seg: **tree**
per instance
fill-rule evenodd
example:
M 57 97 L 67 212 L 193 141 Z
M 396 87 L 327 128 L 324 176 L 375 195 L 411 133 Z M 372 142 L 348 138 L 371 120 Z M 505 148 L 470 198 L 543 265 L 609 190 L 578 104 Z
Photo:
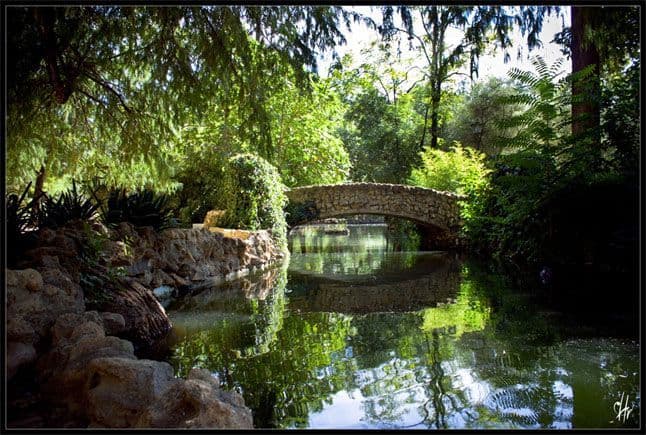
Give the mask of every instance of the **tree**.
M 345 106 L 345 122 L 340 128 L 340 134 L 349 153 L 352 166 L 350 179 L 357 181 L 369 181 L 402 183 L 410 172 L 411 167 L 418 163 L 416 139 L 419 133 L 420 116 L 416 108 L 416 82 L 409 76 L 412 68 L 395 55 L 386 44 L 373 42 L 361 52 L 370 58 L 355 67 L 355 61 L 348 55 L 337 64 L 333 71 L 331 86 L 341 98 Z
M 501 98 L 510 96 L 514 91 L 511 85 L 507 82 L 497 78 L 491 78 L 485 82 L 477 82 L 470 88 L 469 92 L 461 96 L 456 105 L 455 116 L 446 126 L 446 132 L 443 137 L 448 142 L 456 141 L 492 156 L 498 154 L 506 141 L 514 133 L 506 129 L 500 128 L 500 124 L 513 115 L 518 110 L 513 105 L 500 104 Z
M 439 133 L 439 111 L 443 87 L 450 77 L 459 73 L 459 68 L 469 61 L 471 78 L 477 74 L 479 57 L 491 38 L 504 50 L 511 46 L 509 35 L 515 23 L 519 26 L 523 34 L 527 33 L 527 43 L 530 50 L 540 43 L 537 36 L 541 29 L 543 16 L 559 9 L 551 7 L 521 7 L 517 9 L 495 6 L 430 6 L 414 7 L 402 6 L 398 7 L 403 27 L 395 26 L 392 6 L 383 7 L 383 24 L 380 28 L 382 35 L 388 40 L 397 35 L 406 35 L 413 46 L 423 55 L 427 65 L 426 75 L 429 100 L 425 115 L 425 121 L 419 146 L 420 150 L 425 146 L 428 117 L 430 116 L 431 148 L 437 148 Z M 447 36 L 450 28 L 461 30 L 462 36 L 455 46 L 449 47 Z M 424 32 L 418 32 L 414 27 L 413 12 L 417 12 Z
M 111 172 L 123 172 L 124 168 L 137 177 L 119 181 L 143 183 L 153 180 L 159 185 L 170 179 L 177 131 L 189 118 L 205 114 L 214 95 L 221 95 L 225 115 L 239 107 L 249 131 L 254 132 L 254 145 L 265 158 L 272 154 L 271 136 L 267 132 L 266 96 L 258 80 L 278 65 L 290 65 L 298 80 L 306 77 L 305 68 L 315 69 L 316 52 L 345 41 L 339 27 L 357 16 L 338 7 L 295 6 L 265 7 L 214 6 L 192 7 L 159 7 L 84 6 L 80 7 L 12 7 L 7 9 L 7 72 L 8 132 L 7 143 L 9 180 L 16 183 L 29 179 L 43 166 L 50 175 L 73 174 L 112 176 Z
M 317 184 L 332 184 L 345 181 L 349 175 L 351 165 L 349 155 L 337 130 L 343 119 L 343 107 L 339 97 L 331 88 L 328 79 L 311 80 L 311 92 L 305 94 L 293 80 L 287 80 L 282 90 L 274 94 L 269 100 L 268 106 L 271 116 L 271 127 L 272 141 L 275 150 L 272 162 L 280 172 L 284 183 L 289 187 Z
M 631 64 L 639 62 L 640 21 L 639 16 L 640 10 L 638 6 L 572 6 L 571 11 L 571 26 L 556 35 L 555 40 L 564 46 L 563 53 L 572 59 L 572 74 L 576 79 L 572 84 L 573 103 L 572 108 L 573 134 L 579 135 L 592 133 L 594 139 L 597 144 L 600 138 L 601 84 L 601 77 L 626 68 Z

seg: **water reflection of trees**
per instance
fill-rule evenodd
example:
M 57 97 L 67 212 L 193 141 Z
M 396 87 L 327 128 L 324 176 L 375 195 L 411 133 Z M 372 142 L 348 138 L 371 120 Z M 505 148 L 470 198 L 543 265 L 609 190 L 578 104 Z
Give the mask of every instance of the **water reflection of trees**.
M 265 301 L 236 299 L 247 306 L 236 310 L 249 316 L 234 320 L 226 319 L 206 329 L 186 335 L 175 349 L 174 364 L 182 374 L 196 364 L 219 374 L 225 386 L 239 388 L 244 394 L 246 403 L 253 409 L 256 427 L 307 427 L 311 414 L 322 412 L 331 405 L 336 393 L 345 391 L 362 401 L 364 423 L 371 427 L 460 428 L 564 428 L 596 422 L 603 428 L 614 416 L 610 415 L 618 392 L 625 392 L 638 403 L 639 391 L 637 350 L 629 345 L 620 345 L 613 341 L 561 341 L 559 331 L 551 320 L 532 311 L 524 297 L 504 290 L 504 283 L 464 267 L 459 276 L 459 291 L 452 303 L 410 312 L 378 312 L 352 316 L 326 312 L 292 312 L 285 297 L 285 280 L 275 280 L 275 287 Z M 639 413 L 635 410 L 626 424 L 637 425 Z M 230 303 L 212 303 L 210 307 L 223 307 Z

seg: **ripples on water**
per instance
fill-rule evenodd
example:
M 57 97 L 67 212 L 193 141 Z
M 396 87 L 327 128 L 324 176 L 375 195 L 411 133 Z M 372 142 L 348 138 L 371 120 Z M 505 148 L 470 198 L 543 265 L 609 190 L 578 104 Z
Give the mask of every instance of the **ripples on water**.
M 639 370 L 639 345 L 633 340 L 606 334 L 581 334 L 585 327 L 573 331 L 566 320 L 570 315 L 537 304 L 531 292 L 522 293 L 506 285 L 503 277 L 481 271 L 477 264 L 437 252 L 389 252 L 383 226 L 350 226 L 350 236 L 333 236 L 310 230 L 290 236 L 290 265 L 206 291 L 170 306 L 169 314 L 175 326 L 172 362 L 178 374 L 185 374 L 195 365 L 216 372 L 226 387 L 239 389 L 254 412 L 255 427 L 310 428 L 554 428 L 552 429 L 638 427 L 640 409 Z M 618 420 L 616 409 L 623 392 L 626 411 Z

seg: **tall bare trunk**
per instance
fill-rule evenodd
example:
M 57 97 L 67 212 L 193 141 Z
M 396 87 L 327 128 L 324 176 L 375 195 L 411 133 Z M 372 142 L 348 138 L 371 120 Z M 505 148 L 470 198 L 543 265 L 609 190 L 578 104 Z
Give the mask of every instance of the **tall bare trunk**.
M 591 24 L 591 15 L 597 12 L 597 8 L 572 6 L 571 11 L 571 24 L 572 38 L 571 42 L 572 64 L 572 73 L 575 74 L 589 66 L 593 68 L 593 76 L 585 80 L 573 80 L 572 94 L 574 99 L 579 98 L 579 101 L 574 101 L 572 105 L 572 132 L 575 136 L 590 133 L 591 129 L 595 134 L 595 139 L 599 139 L 600 111 L 599 97 L 600 93 L 600 81 L 599 77 L 600 67 L 600 57 L 597 49 L 593 43 L 589 41 L 584 42 L 584 34 Z

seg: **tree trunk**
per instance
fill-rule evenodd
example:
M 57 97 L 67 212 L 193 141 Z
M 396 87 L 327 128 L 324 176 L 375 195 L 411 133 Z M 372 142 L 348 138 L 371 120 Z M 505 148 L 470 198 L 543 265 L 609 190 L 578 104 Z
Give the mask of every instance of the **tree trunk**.
M 431 111 L 431 129 L 430 127 L 431 135 L 431 148 L 436 150 L 438 146 L 439 126 L 439 106 L 441 94 L 434 90 L 432 98 Z
M 425 109 L 424 121 L 422 135 L 420 142 L 419 149 L 420 152 L 423 151 L 425 143 L 426 134 L 427 130 L 428 120 L 429 109 L 429 105 L 427 105 Z
M 33 205 L 32 212 L 34 216 L 37 216 L 40 211 L 40 205 L 42 201 L 43 189 L 44 183 L 46 176 L 46 170 L 45 165 L 41 165 L 39 172 L 37 174 L 36 182 L 34 188 L 34 198 L 36 198 Z
M 599 76 L 600 57 L 596 46 L 591 42 L 584 42 L 584 35 L 586 30 L 591 24 L 591 15 L 596 13 L 598 8 L 572 6 L 571 11 L 571 24 L 572 38 L 571 42 L 572 64 L 572 73 L 575 74 L 592 65 L 593 75 L 585 80 L 574 80 L 572 86 L 573 101 L 572 106 L 572 132 L 574 136 L 593 133 L 595 139 L 599 141 L 600 109 L 600 81 Z

